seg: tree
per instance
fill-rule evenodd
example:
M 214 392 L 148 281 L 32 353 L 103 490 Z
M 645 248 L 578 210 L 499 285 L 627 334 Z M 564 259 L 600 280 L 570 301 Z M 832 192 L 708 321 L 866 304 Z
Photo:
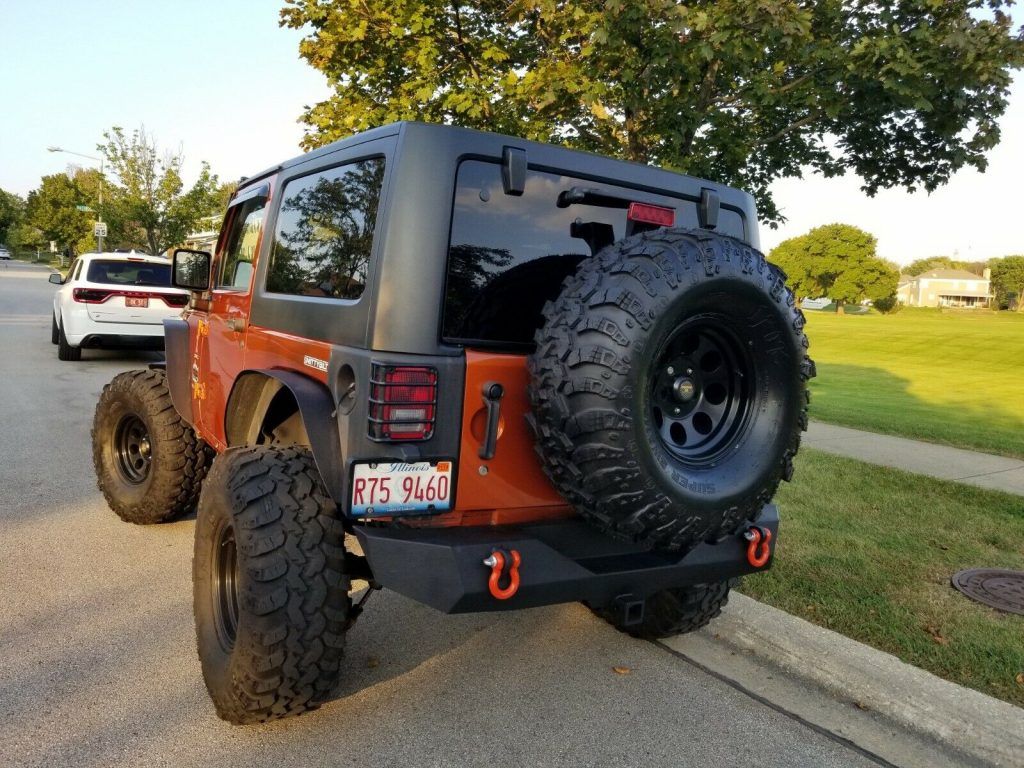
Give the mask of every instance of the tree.
M 61 251 L 69 248 L 73 256 L 79 252 L 79 243 L 92 234 L 91 215 L 77 208 L 86 203 L 86 197 L 73 178 L 62 173 L 42 177 L 39 188 L 29 193 L 26 205 L 26 223 L 38 230 L 43 242 L 53 241 Z
M 18 195 L 0 189 L 0 244 L 11 245 L 9 238 L 12 230 L 20 225 L 24 219 L 25 213 L 25 201 Z
M 99 146 L 114 180 L 106 188 L 106 201 L 103 210 L 104 216 L 119 224 L 123 238 L 138 239 L 154 254 L 159 254 L 181 241 L 194 229 L 200 218 L 218 211 L 218 178 L 204 161 L 197 182 L 186 192 L 181 176 L 183 154 L 160 153 L 154 140 L 140 128 L 127 137 L 119 126 L 104 134 L 106 143 Z
M 934 256 L 915 260 L 903 268 L 903 273 L 908 275 L 915 276 L 937 269 L 948 269 L 953 267 L 953 260 L 947 256 Z
M 768 259 L 788 274 L 790 286 L 799 298 L 828 296 L 842 309 L 843 303 L 858 303 L 866 299 L 875 300 L 886 298 L 895 294 L 899 274 L 876 255 L 876 240 L 874 236 L 853 226 L 837 223 L 818 227 L 801 236 L 782 241 L 769 255 Z
M 1006 304 L 1010 307 L 1012 297 L 1017 301 L 1015 307 L 1018 312 L 1024 312 L 1024 255 L 1014 255 L 992 261 L 991 285 L 999 305 Z
M 309 32 L 299 45 L 300 56 L 326 76 L 336 93 L 305 111 L 307 149 L 389 121 L 412 119 L 482 128 L 664 166 L 746 188 L 757 196 L 762 218 L 774 223 L 783 219 L 768 189 L 776 178 L 800 175 L 806 165 L 828 176 L 854 171 L 868 194 L 893 186 L 933 190 L 963 166 L 986 167 L 984 152 L 997 144 L 1012 71 L 1024 63 L 1024 30 L 1013 31 L 1006 0 L 884 0 L 875 3 L 714 0 L 680 3 L 673 0 L 482 0 L 473 4 L 438 0 L 285 0 L 280 24 Z

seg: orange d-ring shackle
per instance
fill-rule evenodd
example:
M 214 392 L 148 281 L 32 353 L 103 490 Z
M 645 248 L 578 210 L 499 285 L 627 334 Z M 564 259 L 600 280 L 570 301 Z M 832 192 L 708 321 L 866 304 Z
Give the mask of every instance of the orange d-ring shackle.
M 753 526 L 744 533 L 744 537 L 748 540 L 748 544 L 746 554 L 748 562 L 751 566 L 759 568 L 765 565 L 770 557 L 771 553 L 769 545 L 772 538 L 772 533 L 770 529 Z
M 515 595 L 520 585 L 520 577 L 518 569 L 521 563 L 520 553 L 516 550 L 511 550 L 509 554 L 511 561 L 508 574 L 509 582 L 506 587 L 500 588 L 500 582 L 506 562 L 506 554 L 501 550 L 496 549 L 482 563 L 491 568 L 491 572 L 488 583 L 490 593 L 495 599 L 502 600 L 508 599 Z

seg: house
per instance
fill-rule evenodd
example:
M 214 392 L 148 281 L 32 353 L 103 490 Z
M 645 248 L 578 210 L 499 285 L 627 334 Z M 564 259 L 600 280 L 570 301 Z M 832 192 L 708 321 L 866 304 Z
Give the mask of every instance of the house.
M 987 308 L 991 304 L 990 282 L 991 271 L 986 268 L 982 276 L 961 269 L 934 269 L 916 276 L 900 275 L 897 291 L 899 301 L 907 306 L 930 307 Z
M 212 253 L 215 249 L 219 234 L 220 225 L 223 217 L 219 215 L 202 217 L 199 221 L 200 227 L 198 231 L 189 234 L 182 243 L 182 247 L 190 249 L 206 251 Z

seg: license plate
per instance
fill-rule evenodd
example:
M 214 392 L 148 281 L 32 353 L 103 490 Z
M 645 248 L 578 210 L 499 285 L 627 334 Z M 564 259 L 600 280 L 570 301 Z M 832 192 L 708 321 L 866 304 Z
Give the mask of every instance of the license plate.
M 449 510 L 452 486 L 453 461 L 424 462 L 412 463 L 394 462 L 360 463 L 354 466 L 351 513 L 356 516 L 383 516 L 404 513 L 422 513 Z
M 148 307 L 148 297 L 129 297 L 131 296 L 125 298 L 125 303 L 126 307 L 136 307 L 143 308 Z

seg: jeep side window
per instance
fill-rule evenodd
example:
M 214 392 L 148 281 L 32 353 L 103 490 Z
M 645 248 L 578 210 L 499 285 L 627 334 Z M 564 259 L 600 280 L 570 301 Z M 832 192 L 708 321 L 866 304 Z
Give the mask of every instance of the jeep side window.
M 240 290 L 246 290 L 249 286 L 253 268 L 253 263 L 264 219 L 266 203 L 265 198 L 258 197 L 239 204 L 238 210 L 233 212 L 231 228 L 222 257 L 222 261 L 217 280 L 216 287 Z
M 285 187 L 275 231 L 270 265 L 267 272 L 266 291 L 275 293 L 352 300 L 361 297 L 367 278 L 384 169 L 384 158 L 372 158 L 333 168 L 289 181 Z

